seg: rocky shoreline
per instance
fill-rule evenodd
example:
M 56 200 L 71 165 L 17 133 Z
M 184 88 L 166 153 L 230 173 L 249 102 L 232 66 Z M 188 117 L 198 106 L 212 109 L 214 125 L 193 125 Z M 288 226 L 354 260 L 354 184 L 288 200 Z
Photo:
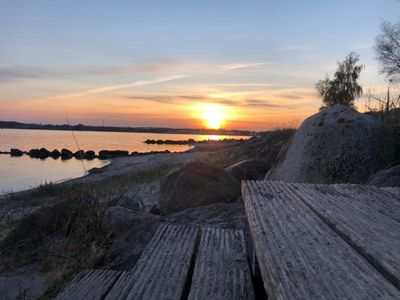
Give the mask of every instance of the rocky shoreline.
M 245 233 L 245 238 L 249 239 L 248 226 L 240 190 L 240 180 L 277 180 L 285 182 L 320 183 L 357 183 L 390 186 L 400 186 L 400 169 L 398 165 L 400 152 L 391 128 L 377 119 L 344 106 L 337 106 L 325 110 L 309 118 L 296 130 L 271 131 L 245 141 L 234 143 L 209 143 L 199 144 L 189 151 L 178 153 L 149 154 L 141 155 L 119 151 L 108 166 L 94 170 L 86 176 L 59 184 L 41 187 L 0 200 L 0 212 L 4 212 L 4 218 L 0 218 L 0 238 L 0 285 L 11 275 L 14 281 L 22 284 L 27 276 L 37 276 L 46 281 L 39 293 L 49 298 L 54 297 L 63 285 L 83 268 L 106 268 L 121 271 L 129 270 L 134 266 L 159 225 L 163 222 L 199 226 L 240 229 Z M 79 157 L 84 157 L 84 151 L 79 153 Z M 59 271 L 57 279 L 52 275 Z

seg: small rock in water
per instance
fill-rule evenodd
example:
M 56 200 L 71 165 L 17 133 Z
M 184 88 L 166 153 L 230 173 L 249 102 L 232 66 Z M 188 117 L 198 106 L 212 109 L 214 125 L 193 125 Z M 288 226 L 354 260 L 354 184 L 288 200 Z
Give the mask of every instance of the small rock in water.
M 18 149 L 13 148 L 11 149 L 10 150 L 10 155 L 13 156 L 18 156 L 16 157 L 21 156 L 23 155 L 23 151 L 22 151 Z
M 51 157 L 55 159 L 59 158 L 61 156 L 61 152 L 56 149 L 55 149 L 48 155 Z
M 61 156 L 63 160 L 69 159 L 73 157 L 73 153 L 70 150 L 66 149 L 62 149 L 61 151 L 61 155 L 63 156 Z
M 83 150 L 79 150 L 74 153 L 74 157 L 77 159 L 83 159 L 84 153 L 84 151 Z
M 101 150 L 99 153 L 100 160 L 101 159 L 107 159 L 116 157 L 127 156 L 129 155 L 129 152 L 124 150 Z
M 84 159 L 91 160 L 95 158 L 95 152 L 91 150 L 89 150 L 85 152 L 83 156 Z
M 38 149 L 31 149 L 28 153 L 28 155 L 32 158 L 39 158 L 40 156 L 40 150 Z
M 46 148 L 41 148 L 39 151 L 39 157 L 40 159 L 44 159 L 48 157 L 49 157 L 50 153 Z

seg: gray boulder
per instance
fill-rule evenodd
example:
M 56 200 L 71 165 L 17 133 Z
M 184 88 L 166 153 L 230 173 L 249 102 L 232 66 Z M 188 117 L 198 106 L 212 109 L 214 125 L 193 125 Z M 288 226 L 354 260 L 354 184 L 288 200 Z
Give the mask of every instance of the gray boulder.
M 160 193 L 159 208 L 164 214 L 168 214 L 180 211 L 189 208 L 193 208 L 219 202 L 232 202 L 237 201 L 240 197 L 240 184 L 237 180 L 224 170 L 199 162 L 192 162 L 162 178 L 160 182 Z
M 380 187 L 400 187 L 400 165 L 396 165 L 387 169 L 377 172 L 370 180 L 368 184 Z
M 145 224 L 155 222 L 159 220 L 159 216 L 141 211 L 135 211 L 124 207 L 118 206 L 110 207 L 105 211 L 102 221 L 102 227 L 104 232 L 109 233 L 118 234 L 127 230 L 132 227 L 136 227 L 141 226 Z
M 244 180 L 256 180 L 264 178 L 270 167 L 270 164 L 266 161 L 258 159 L 250 159 L 241 161 L 224 169 L 239 181 Z
M 365 183 L 372 174 L 388 165 L 394 157 L 393 133 L 387 126 L 372 115 L 362 114 L 345 105 L 338 105 L 322 111 L 306 119 L 296 133 L 287 149 L 286 153 L 282 154 L 274 167 L 268 173 L 265 179 L 291 182 L 320 183 Z

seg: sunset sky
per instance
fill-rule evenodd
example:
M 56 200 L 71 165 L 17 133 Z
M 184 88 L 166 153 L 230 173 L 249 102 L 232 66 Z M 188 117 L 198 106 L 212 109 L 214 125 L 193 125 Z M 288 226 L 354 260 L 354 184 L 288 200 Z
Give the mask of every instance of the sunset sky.
M 295 126 L 307 116 L 317 111 L 321 104 L 313 85 L 327 73 L 332 74 L 335 70 L 337 60 L 341 60 L 351 51 L 359 52 L 361 61 L 366 67 L 362 74 L 361 82 L 365 89 L 371 87 L 383 91 L 385 81 L 379 70 L 372 47 L 382 20 L 400 22 L 400 0 L 346 0 L 324 1 L 319 0 L 253 1 L 216 0 L 208 1 L 84 1 L 0 0 L 0 120 L 42 123 L 65 123 L 67 118 L 70 122 L 94 125 L 108 125 L 184 127 L 198 128 L 212 126 L 206 119 L 222 118 L 224 128 L 261 130 L 285 126 Z

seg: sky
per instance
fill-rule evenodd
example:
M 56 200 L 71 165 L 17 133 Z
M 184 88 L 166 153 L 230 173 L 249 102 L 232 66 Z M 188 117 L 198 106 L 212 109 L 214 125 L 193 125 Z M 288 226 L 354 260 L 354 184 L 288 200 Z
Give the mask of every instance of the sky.
M 380 33 L 380 24 L 384 20 L 396 23 L 400 21 L 400 0 L 341 0 L 329 1 L 313 0 L 239 1 L 231 0 L 173 1 L 108 1 L 0 0 L 0 120 L 12 120 L 26 122 L 64 124 L 67 119 L 73 124 L 81 123 L 93 125 L 203 128 L 215 126 L 215 121 L 223 121 L 219 126 L 228 129 L 264 130 L 297 126 L 306 117 L 318 111 L 321 101 L 315 90 L 314 83 L 335 71 L 337 61 L 343 60 L 350 51 L 360 54 L 360 62 L 365 65 L 360 81 L 365 90 L 371 88 L 378 92 L 383 91 L 386 85 L 385 77 L 380 74 L 373 47 L 375 38 Z M 362 110 L 364 105 L 360 100 L 356 105 Z

